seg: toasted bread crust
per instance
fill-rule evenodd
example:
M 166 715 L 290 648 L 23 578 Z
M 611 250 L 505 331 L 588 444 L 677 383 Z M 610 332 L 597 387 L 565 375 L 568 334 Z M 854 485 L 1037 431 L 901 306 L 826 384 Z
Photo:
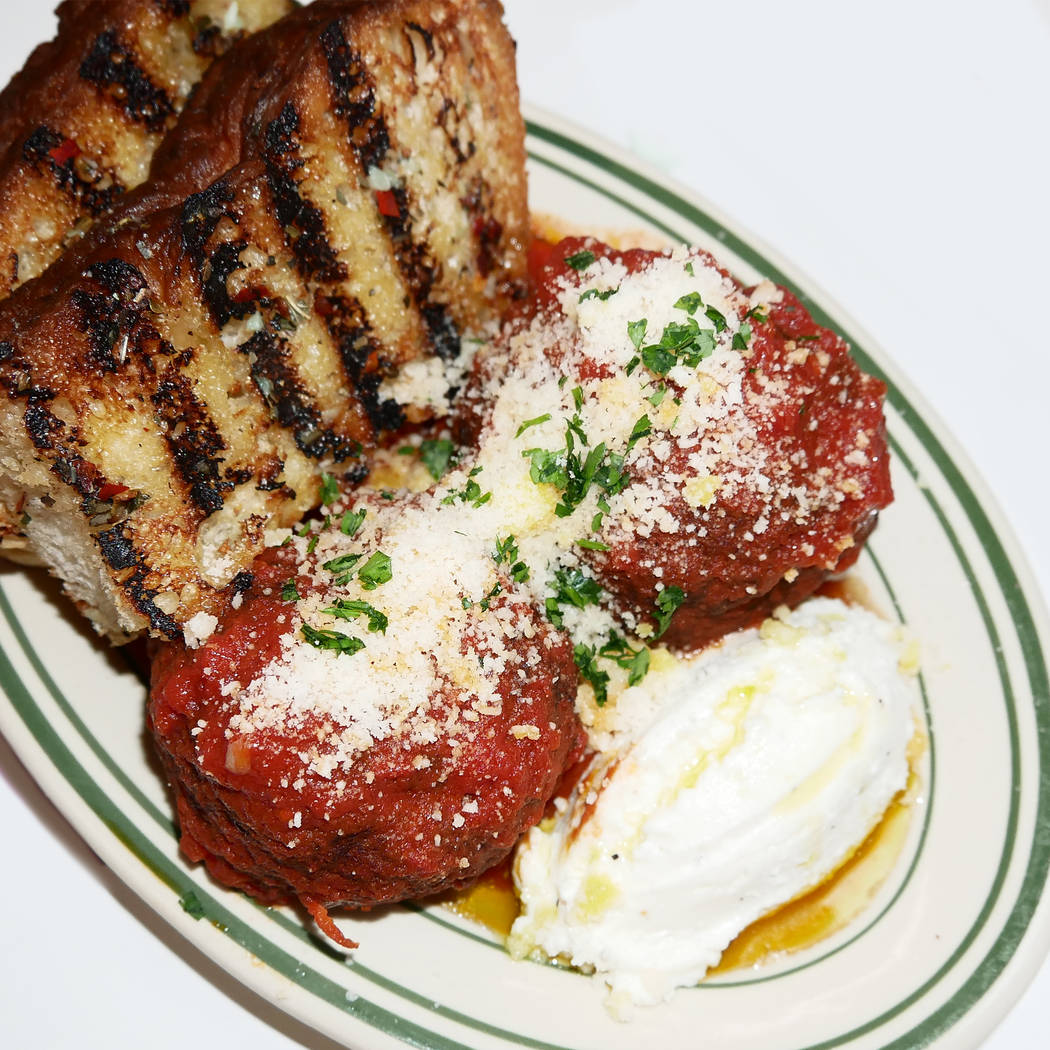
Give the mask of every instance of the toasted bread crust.
M 0 297 L 44 270 L 70 242 L 110 209 L 125 192 L 146 180 L 152 155 L 211 61 L 240 37 L 272 23 L 292 7 L 288 0 L 109 0 L 67 0 L 58 8 L 58 32 L 53 40 L 38 47 L 0 95 Z
M 294 525 L 317 501 L 324 472 L 360 479 L 366 470 L 362 456 L 379 431 L 401 423 L 401 407 L 380 393 L 380 381 L 420 355 L 451 356 L 464 333 L 476 332 L 522 295 L 527 227 L 523 139 L 510 41 L 497 2 L 398 0 L 369 4 L 321 0 L 240 44 L 212 67 L 154 162 L 155 178 L 126 197 L 42 276 L 19 289 L 0 309 L 0 500 L 26 513 L 25 537 L 101 631 L 118 640 L 144 629 L 173 638 L 193 616 L 217 609 L 223 592 L 262 548 L 266 529 Z
M 57 10 L 58 30 L 53 40 L 38 47 L 0 95 L 0 299 L 39 273 L 147 176 L 152 155 L 207 67 L 236 41 L 277 20 L 291 9 L 291 0 L 68 0 Z M 19 530 L 20 509 L 0 505 L 0 555 L 29 564 L 39 564 Z

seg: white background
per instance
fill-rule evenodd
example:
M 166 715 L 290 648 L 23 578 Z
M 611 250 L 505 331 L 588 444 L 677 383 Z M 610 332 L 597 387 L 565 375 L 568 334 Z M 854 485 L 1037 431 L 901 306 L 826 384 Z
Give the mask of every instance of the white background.
M 522 97 L 627 147 L 694 189 L 788 258 L 844 307 L 898 363 L 961 442 L 1011 522 L 1045 594 L 1050 578 L 1050 553 L 1045 544 L 1050 373 L 1050 0 L 998 0 L 994 3 L 885 0 L 878 4 L 807 0 L 707 4 L 678 0 L 507 0 L 508 21 L 518 40 Z M 17 847 L 17 861 L 0 865 L 0 1029 L 5 1047 L 169 1050 L 226 1045 L 272 1050 L 334 1046 L 245 991 L 157 920 L 97 861 L 50 806 L 0 738 L 0 822 L 7 856 Z M 1050 965 L 1044 965 L 1034 985 L 986 1044 L 986 1050 L 1045 1050 L 1050 1022 Z M 18 67 L 34 43 L 50 35 L 53 23 L 45 2 L 0 0 L 0 82 Z

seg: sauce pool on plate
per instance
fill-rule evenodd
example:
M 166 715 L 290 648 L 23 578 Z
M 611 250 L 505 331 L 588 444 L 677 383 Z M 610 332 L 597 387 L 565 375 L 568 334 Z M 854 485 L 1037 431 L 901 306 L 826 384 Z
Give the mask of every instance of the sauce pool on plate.
M 809 949 L 844 928 L 866 909 L 896 867 L 906 844 L 916 803 L 921 799 L 922 784 L 916 768 L 925 750 L 925 738 L 917 732 L 909 757 L 912 770 L 907 788 L 897 796 L 883 817 L 853 855 L 819 886 L 753 923 L 733 939 L 711 976 L 769 963 L 785 954 Z M 441 901 L 454 913 L 475 922 L 505 940 L 520 911 L 509 860 L 486 873 L 472 888 L 446 895 Z

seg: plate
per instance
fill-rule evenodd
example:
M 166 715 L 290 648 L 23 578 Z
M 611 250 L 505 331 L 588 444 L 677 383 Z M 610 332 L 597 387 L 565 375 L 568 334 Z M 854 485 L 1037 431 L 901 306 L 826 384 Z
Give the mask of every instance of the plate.
M 691 195 L 648 173 L 640 163 L 543 114 L 528 113 L 532 204 L 536 211 L 568 215 L 583 229 L 630 229 L 709 247 L 745 282 L 765 276 L 798 291 L 817 320 L 844 333 L 862 367 L 884 379 L 896 496 L 855 570 L 878 608 L 909 625 L 923 646 L 922 701 L 928 739 L 922 793 L 901 861 L 858 921 L 818 946 L 757 970 L 721 975 L 624 1025 L 608 1017 L 597 981 L 553 967 L 511 961 L 493 937 L 437 906 L 396 908 L 341 922 L 362 947 L 350 960 L 313 934 L 291 911 L 264 908 L 215 884 L 179 856 L 168 799 L 143 737 L 144 686 L 123 657 L 102 650 L 37 575 L 5 573 L 0 580 L 0 727 L 43 789 L 107 865 L 153 909 L 242 983 L 345 1046 L 561 1050 L 692 1047 L 696 1030 L 725 1050 L 813 1050 L 975 1046 L 1011 1005 L 1050 944 L 1050 908 L 1043 892 L 1050 858 L 1050 838 L 1036 833 L 1049 819 L 1050 698 L 1046 673 L 1047 624 L 1036 590 L 1006 529 L 972 470 L 928 410 L 853 322 L 776 256 Z

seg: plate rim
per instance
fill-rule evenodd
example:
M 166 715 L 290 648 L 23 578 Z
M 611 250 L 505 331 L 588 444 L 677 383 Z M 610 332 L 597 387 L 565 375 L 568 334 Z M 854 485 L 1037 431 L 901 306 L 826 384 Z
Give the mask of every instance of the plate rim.
M 1046 705 L 1046 654 L 1050 649 L 1050 634 L 1044 602 L 1015 536 L 964 450 L 887 354 L 817 283 L 800 273 L 773 248 L 691 190 L 610 143 L 551 114 L 527 105 L 525 111 L 530 133 L 664 205 L 697 227 L 725 230 L 727 246 L 776 281 L 803 292 L 803 300 L 819 322 L 846 333 L 863 367 L 886 381 L 902 421 L 934 460 L 965 513 L 990 564 L 1006 566 L 1031 633 L 1027 645 L 1017 628 L 1027 680 L 1032 683 L 1032 659 L 1040 665 Z M 162 856 L 160 865 L 151 864 L 116 836 L 68 773 L 60 769 L 39 738 L 50 732 L 60 752 L 66 750 L 61 738 L 46 725 L 34 731 L 12 699 L 0 706 L 0 727 L 37 782 L 79 834 L 135 894 L 206 955 L 247 986 L 266 995 L 280 973 L 258 966 L 247 977 L 239 963 L 249 946 L 231 936 L 202 937 L 179 906 L 178 885 Z M 928 1036 L 932 1041 L 951 1031 L 962 1017 L 975 1015 L 977 1006 L 989 1007 L 989 989 L 995 992 L 996 1008 L 988 1012 L 981 1039 L 1006 1012 L 1027 984 L 1050 944 L 1050 915 L 1044 890 L 1048 857 L 1042 857 L 1043 872 L 1028 917 L 1042 916 L 1036 931 L 1022 929 L 990 982 L 945 1026 Z M 1038 824 L 1047 800 L 1047 742 L 1038 752 Z M 309 1010 L 291 1009 L 287 1012 L 332 1035 L 331 1027 Z M 368 1024 L 372 1039 L 390 1034 L 360 1017 L 343 1013 L 344 1024 Z M 20 677 L 4 651 L 2 680 L 6 688 L 12 675 L 25 689 Z M 460 1046 L 429 1030 L 423 1030 L 433 1047 Z M 1012 919 L 1030 879 L 1027 870 L 1011 914 Z M 146 890 L 142 885 L 144 872 L 158 876 Z M 82 775 L 119 811 L 98 785 L 81 769 Z M 1037 722 L 1045 722 L 1038 709 L 1039 697 L 1033 683 Z M 1033 842 L 1028 861 L 1030 869 L 1037 853 Z M 312 1001 L 317 992 L 297 985 Z M 1010 984 L 997 980 L 1010 968 Z M 937 1012 L 958 999 L 961 988 Z M 892 1042 L 886 1048 L 913 1044 Z M 1001 580 L 1002 596 L 1011 603 Z
M 935 464 L 961 506 L 990 565 L 996 570 L 1000 591 L 1011 610 L 1038 723 L 1047 728 L 1050 693 L 1046 656 L 1050 651 L 1050 622 L 1045 599 L 1016 537 L 986 482 L 956 437 L 879 342 L 819 284 L 741 222 L 730 217 L 696 191 L 611 142 L 543 109 L 523 107 L 530 133 L 591 165 L 660 203 L 713 236 L 770 279 L 793 290 L 818 322 L 843 334 L 862 369 L 887 383 L 887 401 Z M 941 1028 L 920 1033 L 932 1017 L 881 1050 L 907 1050 L 921 1033 L 923 1045 L 957 1030 L 957 1021 L 989 1003 L 992 990 L 998 1007 L 986 1013 L 974 1046 L 1002 1019 L 1023 992 L 1050 949 L 1050 896 L 1046 893 L 1050 859 L 1050 845 L 1039 846 L 1037 828 L 1050 807 L 1050 743 L 1045 732 L 1038 741 L 1037 809 L 1028 866 L 1011 915 L 1020 929 L 1005 960 L 1000 962 L 987 985 Z M 1033 864 L 1043 868 L 1030 889 L 1036 896 L 1018 913 L 1024 888 L 1029 886 Z M 1005 566 L 1014 600 L 998 573 Z M 1018 616 L 1028 624 L 1025 638 L 1018 626 Z M 960 996 L 961 988 L 939 1009 L 944 1009 Z M 1010 969 L 1009 986 L 997 980 Z M 898 458 L 907 459 L 898 446 L 893 451 Z M 628 201 L 619 202 L 639 213 Z M 1005 936 L 1007 922 L 996 943 Z

